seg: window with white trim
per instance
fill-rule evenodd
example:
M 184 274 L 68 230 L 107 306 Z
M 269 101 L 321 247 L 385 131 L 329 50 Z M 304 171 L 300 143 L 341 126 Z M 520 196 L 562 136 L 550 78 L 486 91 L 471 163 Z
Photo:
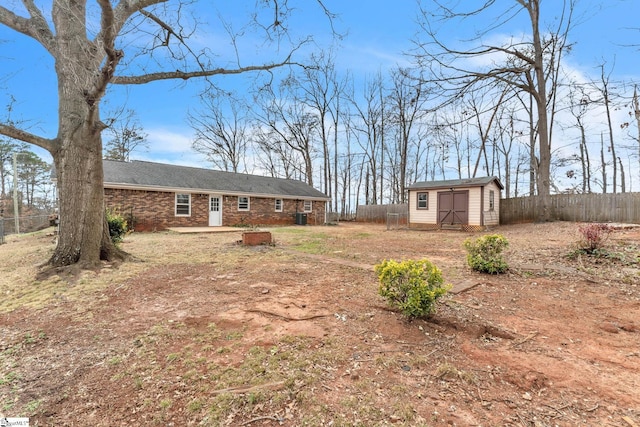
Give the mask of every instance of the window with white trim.
M 241 211 L 246 211 L 250 210 L 250 200 L 248 196 L 239 196 L 238 199 L 238 210 Z
M 311 212 L 312 210 L 312 201 L 308 200 L 305 200 L 303 206 L 303 211 L 306 212 Z
M 282 212 L 283 210 L 283 200 L 281 199 L 275 199 L 274 208 L 276 213 L 277 212 Z
M 185 193 L 181 194 L 176 192 L 175 199 L 175 216 L 190 216 L 191 202 L 191 194 Z
M 423 209 L 427 210 L 428 208 L 428 192 L 418 192 L 417 195 L 417 209 Z
M 494 211 L 495 209 L 495 192 L 492 190 L 490 190 L 489 193 L 489 211 Z

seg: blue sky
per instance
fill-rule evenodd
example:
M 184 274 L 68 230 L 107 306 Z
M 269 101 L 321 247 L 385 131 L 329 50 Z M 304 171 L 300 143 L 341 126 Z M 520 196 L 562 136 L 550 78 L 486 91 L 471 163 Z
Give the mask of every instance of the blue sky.
M 338 17 L 334 24 L 339 32 L 348 32 L 338 51 L 337 64 L 339 71 L 350 70 L 356 80 L 387 70 L 407 59 L 401 54 L 412 47 L 411 40 L 418 29 L 416 23 L 417 3 L 412 0 L 376 0 L 360 1 L 330 0 L 325 3 Z M 203 157 L 190 150 L 192 131 L 185 120 L 189 109 L 197 108 L 197 98 L 201 85 L 195 81 L 184 84 L 179 82 L 161 82 L 129 87 L 112 87 L 103 105 L 103 113 L 123 104 L 136 111 L 140 124 L 148 135 L 149 152 L 136 154 L 135 158 L 208 166 Z M 578 24 L 571 34 L 571 40 L 577 44 L 567 61 L 573 69 L 585 76 L 598 76 L 597 65 L 604 61 L 612 65 L 615 60 L 614 78 L 640 80 L 640 51 L 624 45 L 640 44 L 640 32 L 635 28 L 640 27 L 640 0 L 580 0 L 578 4 Z M 0 26 L 0 103 L 4 110 L 10 95 L 16 99 L 13 118 L 27 121 L 30 131 L 48 137 L 56 135 L 57 92 L 52 60 L 44 50 L 26 37 Z M 301 12 L 296 24 L 309 30 L 317 30 L 320 43 L 328 38 L 327 24 L 316 7 Z M 248 78 L 238 76 L 221 76 L 215 80 L 223 88 L 242 90 Z M 250 9 L 254 1 L 228 3 L 235 5 L 221 11 L 227 18 Z M 215 51 L 225 54 L 229 53 L 228 45 L 221 41 L 225 34 L 218 33 L 208 41 Z M 527 21 L 514 21 L 506 31 L 528 31 Z M 266 53 L 258 48 L 248 51 L 248 58 L 258 58 Z M 443 36 L 452 40 L 462 37 L 464 29 Z M 560 3 L 560 0 L 544 0 L 543 7 Z M 2 0 L 11 7 L 21 2 L 17 0 Z M 46 6 L 49 2 L 44 0 L 36 3 Z M 208 9 L 203 7 L 202 12 L 204 17 Z

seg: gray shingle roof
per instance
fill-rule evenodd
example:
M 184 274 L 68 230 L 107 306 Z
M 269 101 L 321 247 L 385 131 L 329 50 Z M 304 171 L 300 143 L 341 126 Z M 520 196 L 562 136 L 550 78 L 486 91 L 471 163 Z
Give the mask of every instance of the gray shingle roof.
M 121 162 L 122 161 L 103 160 L 104 174 L 104 186 L 112 188 L 124 188 L 153 190 L 178 191 L 182 189 L 193 192 L 270 196 L 287 198 L 330 199 L 325 194 L 315 189 L 302 181 L 220 171 L 191 167 L 141 161 Z
M 490 177 L 472 178 L 451 180 L 427 181 L 417 182 L 407 187 L 409 189 L 422 189 L 445 188 L 470 187 L 475 186 L 483 186 L 495 181 L 500 189 L 504 188 L 497 177 L 494 176 Z

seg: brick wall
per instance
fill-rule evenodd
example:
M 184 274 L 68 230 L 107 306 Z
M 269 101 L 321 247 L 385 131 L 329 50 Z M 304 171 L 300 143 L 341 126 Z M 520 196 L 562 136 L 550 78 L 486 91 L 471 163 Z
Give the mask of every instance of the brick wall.
M 208 226 L 208 194 L 191 194 L 191 215 L 187 217 L 175 215 L 175 192 L 164 192 L 117 189 L 105 189 L 105 204 L 108 208 L 115 209 L 128 219 L 136 231 L 150 231 L 161 230 L 172 227 Z
M 171 227 L 208 227 L 209 194 L 191 194 L 191 217 L 175 216 L 175 192 L 165 192 L 117 189 L 105 189 L 105 205 L 109 208 L 116 210 L 128 219 L 136 231 L 150 231 L 161 230 Z M 275 200 L 271 198 L 264 198 L 250 197 L 250 211 L 238 211 L 238 198 L 234 196 L 222 196 L 222 226 L 231 226 L 286 225 L 295 223 L 295 213 L 303 211 L 303 201 L 283 199 L 282 212 L 275 212 Z M 307 212 L 307 224 L 311 225 L 324 223 L 325 201 L 312 201 L 312 212 Z
M 250 207 L 249 211 L 238 211 L 238 198 L 235 196 L 223 196 L 223 225 L 227 226 L 246 225 L 250 226 L 267 225 L 280 225 L 295 224 L 296 212 L 303 212 L 303 200 L 282 199 L 282 212 L 275 212 L 275 199 L 271 198 L 266 198 L 250 197 Z M 311 225 L 322 224 L 324 221 L 325 201 L 312 201 L 312 211 L 307 213 L 307 223 Z

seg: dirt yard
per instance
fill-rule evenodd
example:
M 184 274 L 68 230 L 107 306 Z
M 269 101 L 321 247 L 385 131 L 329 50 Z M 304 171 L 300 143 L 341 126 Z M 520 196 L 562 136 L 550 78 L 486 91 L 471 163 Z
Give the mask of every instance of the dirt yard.
M 338 226 L 273 228 L 274 246 L 240 246 L 241 231 L 219 234 L 138 233 L 129 235 L 121 245 L 136 261 L 74 276 L 64 272 L 45 279 L 38 276 L 38 267 L 53 250 L 52 237 L 42 233 L 11 238 L 0 249 L 0 416 L 29 417 L 31 426 L 610 426 L 639 427 L 640 419 L 640 228 L 615 230 L 607 243 L 607 257 L 568 257 L 579 238 L 577 223 L 530 224 L 497 228 L 511 243 L 505 256 L 511 271 L 498 277 L 474 273 L 466 264 L 463 240 L 482 235 L 451 231 L 387 231 L 383 226 L 342 223 Z M 372 267 L 383 259 L 429 259 L 442 269 L 446 281 L 454 285 L 433 318 L 409 321 L 390 309 L 377 293 L 378 283 Z

